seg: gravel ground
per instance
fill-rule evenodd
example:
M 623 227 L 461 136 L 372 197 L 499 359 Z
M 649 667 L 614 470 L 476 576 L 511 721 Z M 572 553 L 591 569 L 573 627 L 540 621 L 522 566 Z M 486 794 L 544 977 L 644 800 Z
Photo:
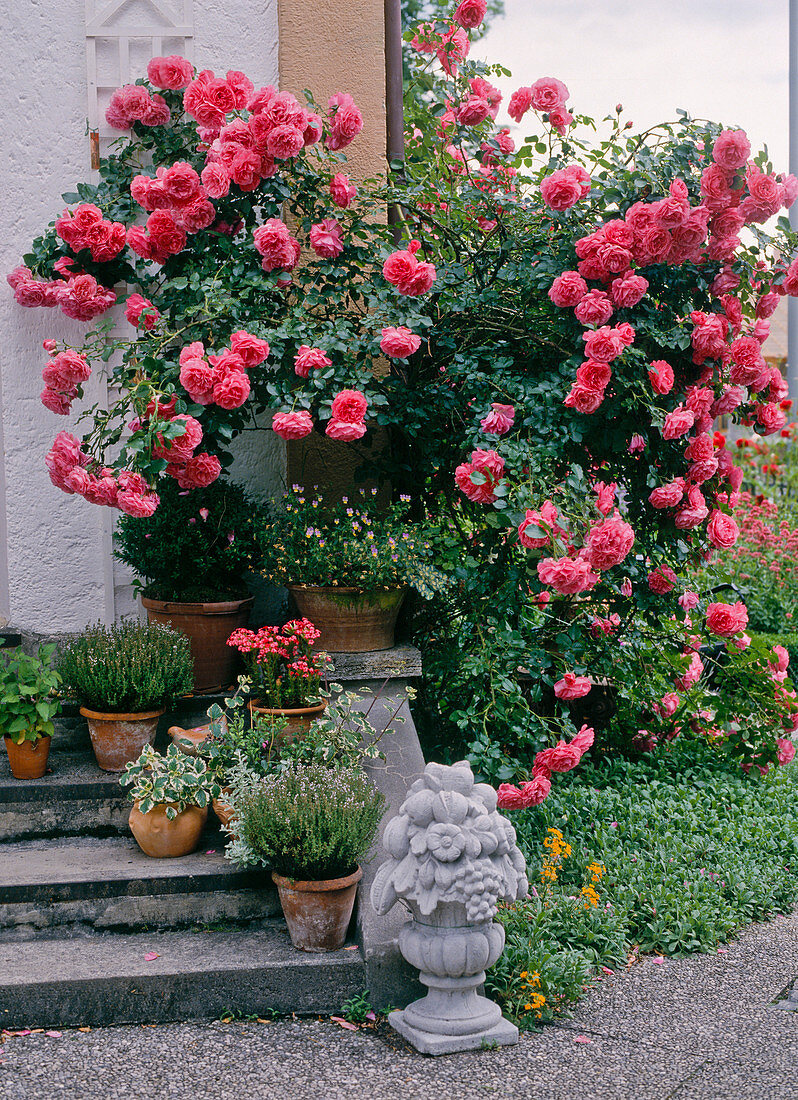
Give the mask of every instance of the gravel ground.
M 414 1053 L 389 1027 L 351 1032 L 327 1020 L 282 1020 L 270 1023 L 214 1022 L 64 1031 L 59 1037 L 42 1034 L 5 1037 L 0 1062 L 1 1100 L 345 1100 L 475 1100 L 486 1097 L 558 1100 L 798 1100 L 798 1014 L 772 1007 L 798 975 L 798 910 L 790 917 L 751 927 L 723 952 L 655 963 L 650 959 L 603 981 L 577 1008 L 572 1018 L 521 1039 L 519 1046 L 430 1059 Z

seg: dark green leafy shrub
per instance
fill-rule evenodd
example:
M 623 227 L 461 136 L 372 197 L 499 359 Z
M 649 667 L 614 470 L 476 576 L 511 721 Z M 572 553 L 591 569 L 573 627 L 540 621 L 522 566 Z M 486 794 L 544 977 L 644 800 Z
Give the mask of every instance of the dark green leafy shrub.
M 277 873 L 298 880 L 321 880 L 342 877 L 353 873 L 372 843 L 384 810 L 384 797 L 359 768 L 331 770 L 321 764 L 295 767 L 267 777 L 250 789 L 237 806 L 239 818 L 235 828 L 239 839 L 238 862 L 266 864 Z
M 62 694 L 75 699 L 80 705 L 94 710 L 113 713 L 140 712 L 170 706 L 176 699 L 193 689 L 193 668 L 188 639 L 183 635 L 160 624 L 148 624 L 129 620 L 109 628 L 99 624 L 87 628 L 70 641 L 58 659 L 57 670 L 62 680 Z
M 153 515 L 145 520 L 122 514 L 116 531 L 117 557 L 135 570 L 144 594 L 150 598 L 186 602 L 238 599 L 248 595 L 242 574 L 250 567 L 254 550 L 253 503 L 241 487 L 230 483 L 218 481 L 204 488 L 185 493 L 172 479 L 166 478 L 159 489 L 161 503 Z
M 51 668 L 55 645 L 41 647 L 37 656 L 28 656 L 20 648 L 0 656 L 0 735 L 9 737 L 16 744 L 54 734 L 53 718 L 60 710 L 60 702 L 54 695 L 60 682 L 59 675 Z

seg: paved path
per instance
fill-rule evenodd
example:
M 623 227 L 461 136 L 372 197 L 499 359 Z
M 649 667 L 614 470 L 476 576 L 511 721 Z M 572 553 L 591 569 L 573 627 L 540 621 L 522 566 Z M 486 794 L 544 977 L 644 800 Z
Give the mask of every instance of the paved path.
M 40 1034 L 7 1039 L 0 1060 L 0 1097 L 4 1100 L 279 1100 L 477 1100 L 484 1098 L 562 1100 L 798 1100 L 798 1015 L 772 1006 L 798 974 L 798 911 L 792 916 L 750 928 L 724 953 L 654 963 L 649 959 L 626 972 L 604 980 L 567 1021 L 526 1037 L 514 1048 L 429 1059 L 412 1052 L 387 1026 L 378 1033 L 345 1031 L 329 1021 L 284 1020 L 268 1024 L 215 1022 L 64 1032 L 60 1039 Z

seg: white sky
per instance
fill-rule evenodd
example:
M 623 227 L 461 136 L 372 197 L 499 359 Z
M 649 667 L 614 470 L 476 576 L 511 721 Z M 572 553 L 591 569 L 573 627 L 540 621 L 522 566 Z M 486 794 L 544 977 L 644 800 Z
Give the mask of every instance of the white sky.
M 506 14 L 474 49 L 472 57 L 503 64 L 513 72 L 513 79 L 496 81 L 505 94 L 505 107 L 512 89 L 548 75 L 561 79 L 570 89 L 569 107 L 576 112 L 600 119 L 622 102 L 625 118 L 633 120 L 635 132 L 658 122 L 675 119 L 675 108 L 683 108 L 694 116 L 745 128 L 755 151 L 766 143 L 775 171 L 788 171 L 788 0 L 509 0 L 505 0 Z M 519 129 L 529 134 L 526 118 Z M 498 121 L 508 122 L 502 111 Z

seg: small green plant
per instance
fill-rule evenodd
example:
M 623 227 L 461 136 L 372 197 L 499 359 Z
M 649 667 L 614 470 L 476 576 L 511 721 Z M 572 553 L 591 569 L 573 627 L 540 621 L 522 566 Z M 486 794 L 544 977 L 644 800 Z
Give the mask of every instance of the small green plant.
M 10 738 L 16 745 L 26 741 L 35 741 L 44 736 L 51 736 L 54 732 L 53 719 L 60 709 L 60 702 L 54 695 L 60 683 L 60 676 L 51 668 L 55 646 L 49 645 L 40 648 L 37 656 L 26 655 L 21 649 L 12 650 L 11 654 L 0 656 L 0 734 Z
M 374 499 L 376 492 L 355 495 L 340 502 L 325 501 L 322 496 L 296 486 L 284 496 L 282 508 L 261 524 L 258 533 L 260 548 L 260 572 L 274 584 L 356 588 L 367 592 L 412 587 L 428 600 L 443 586 L 444 577 L 432 564 L 432 549 L 417 526 L 408 521 L 410 497 L 405 497 L 386 509 L 379 509 Z
M 272 771 L 279 752 L 280 735 L 287 721 L 279 716 L 263 716 L 248 709 L 246 705 L 250 690 L 250 680 L 241 676 L 235 693 L 224 699 L 224 708 L 215 702 L 207 711 L 210 728 L 209 736 L 199 745 L 197 752 L 204 759 L 222 786 L 226 785 L 228 776 L 236 766 L 245 767 L 247 774 L 264 775 Z
M 162 501 L 152 517 L 142 518 L 121 515 L 116 534 L 116 556 L 135 570 L 139 579 L 135 582 L 144 595 L 156 599 L 186 602 L 240 599 L 248 594 L 243 579 L 244 572 L 250 568 L 255 546 L 252 503 L 240 486 L 218 481 L 185 494 L 172 479 L 164 479 L 159 491 Z
M 126 763 L 125 773 L 120 779 L 120 785 L 131 787 L 128 793 L 143 814 L 150 812 L 156 805 L 166 804 L 166 818 L 173 819 L 190 806 L 207 807 L 212 799 L 220 795 L 220 786 L 202 758 L 189 756 L 172 744 L 168 748 L 165 755 L 160 754 L 151 746 L 147 745 L 137 760 Z
M 263 865 L 286 877 L 301 880 L 320 880 L 342 877 L 353 873 L 372 843 L 384 809 L 385 798 L 359 769 L 332 770 L 320 765 L 297 765 L 253 783 L 236 802 L 238 817 L 234 824 L 235 837 L 226 854 L 240 865 Z
M 340 1015 L 350 1023 L 361 1024 L 376 1019 L 376 1014 L 369 1000 L 369 991 L 365 990 L 360 993 L 354 995 L 345 1001 L 341 1008 Z
M 87 628 L 71 640 L 58 658 L 57 669 L 62 681 L 62 694 L 75 699 L 80 705 L 93 710 L 115 713 L 134 713 L 170 706 L 176 699 L 193 689 L 193 667 L 188 640 L 185 636 L 158 623 L 148 624 L 130 620 L 108 628 L 100 624 Z

